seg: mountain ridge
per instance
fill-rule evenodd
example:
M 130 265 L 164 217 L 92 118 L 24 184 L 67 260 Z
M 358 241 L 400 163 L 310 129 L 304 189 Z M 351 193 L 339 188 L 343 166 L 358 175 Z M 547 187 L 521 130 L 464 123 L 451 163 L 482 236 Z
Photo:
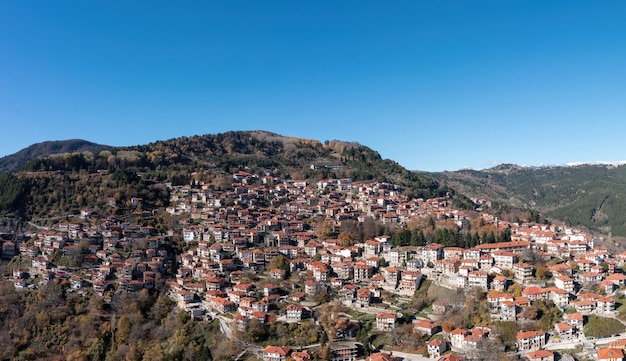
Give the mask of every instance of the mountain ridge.
M 98 152 L 105 149 L 113 148 L 112 146 L 104 145 L 95 143 L 81 139 L 69 139 L 65 140 L 46 141 L 33 144 L 14 153 L 0 158 L 0 172 L 15 172 L 26 163 L 34 158 L 59 154 L 81 152 Z
M 14 169 L 19 162 L 23 171 L 34 172 L 38 177 L 22 175 L 17 177 L 30 183 L 30 197 L 37 197 L 54 191 L 33 190 L 34 185 L 46 184 L 64 188 L 64 198 L 78 197 L 59 180 L 48 184 L 40 180 L 42 171 L 76 172 L 85 171 L 90 174 L 91 182 L 113 182 L 117 185 L 122 180 L 132 181 L 132 191 L 101 191 L 93 196 L 101 198 L 121 193 L 124 198 L 139 194 L 141 186 L 128 170 L 143 174 L 143 181 L 168 181 L 179 184 L 185 184 L 195 177 L 198 170 L 209 170 L 215 174 L 233 169 L 251 169 L 274 173 L 286 179 L 351 178 L 355 180 L 375 180 L 399 184 L 413 197 L 429 198 L 443 195 L 447 193 L 485 199 L 524 209 L 532 209 L 572 225 L 581 225 L 600 232 L 626 236 L 626 221 L 618 216 L 626 213 L 625 195 L 622 189 L 626 189 L 626 169 L 619 162 L 532 167 L 509 164 L 503 164 L 484 170 L 463 169 L 451 172 L 432 172 L 408 171 L 393 160 L 383 159 L 377 151 L 355 142 L 332 140 L 323 141 L 282 135 L 268 131 L 258 130 L 187 136 L 127 147 L 112 147 L 77 139 L 37 143 L 14 154 L 22 157 L 9 159 Z M 141 194 L 159 204 L 165 204 L 167 199 L 158 199 L 159 190 L 155 188 L 152 192 Z M 103 169 L 115 175 L 115 179 L 106 179 L 96 173 Z M 0 170 L 8 168 L 6 156 L 0 159 Z M 21 204 L 10 196 L 3 204 L 12 205 Z M 39 205 L 53 203 L 42 200 Z M 75 186 L 83 184 L 76 180 Z
M 560 164 L 525 164 L 503 163 L 487 168 L 480 168 L 464 167 L 457 170 L 450 171 L 448 170 L 435 172 L 430 172 L 419 170 L 413 170 L 417 172 L 436 173 L 457 172 L 466 170 L 485 171 L 512 168 L 521 168 L 538 169 L 560 167 L 574 167 L 588 165 L 608 166 L 615 167 L 626 165 L 626 160 L 621 160 L 619 161 L 580 161 L 568 162 Z
M 58 148 L 48 144 L 43 149 L 52 149 L 51 154 L 35 157 L 31 151 L 31 159 L 25 159 L 18 172 L 1 173 L 0 188 L 13 190 L 0 196 L 0 212 L 18 214 L 23 218 L 78 214 L 82 207 L 106 204 L 108 199 L 115 198 L 119 204 L 128 204 L 133 197 L 143 198 L 146 209 L 154 209 L 169 204 L 168 192 L 163 184 L 184 185 L 200 182 L 211 182 L 219 187 L 234 172 L 243 170 L 258 174 L 270 174 L 284 180 L 304 180 L 315 182 L 324 179 L 350 178 L 356 181 L 377 181 L 397 184 L 411 198 L 431 198 L 454 194 L 452 190 L 444 188 L 430 177 L 410 172 L 392 160 L 382 158 L 379 153 L 358 143 L 333 140 L 323 142 L 311 139 L 288 137 L 265 131 L 234 131 L 224 133 L 187 136 L 127 147 L 105 147 L 79 152 L 79 147 L 61 149 L 75 152 L 56 153 Z
M 482 198 L 523 208 L 533 209 L 571 225 L 579 225 L 603 233 L 611 232 L 615 235 L 626 236 L 626 220 L 622 216 L 626 211 L 626 187 L 626 167 L 603 164 L 589 164 L 532 168 L 509 164 L 505 164 L 483 170 L 462 170 L 450 172 L 434 172 L 426 173 L 442 183 L 469 197 Z

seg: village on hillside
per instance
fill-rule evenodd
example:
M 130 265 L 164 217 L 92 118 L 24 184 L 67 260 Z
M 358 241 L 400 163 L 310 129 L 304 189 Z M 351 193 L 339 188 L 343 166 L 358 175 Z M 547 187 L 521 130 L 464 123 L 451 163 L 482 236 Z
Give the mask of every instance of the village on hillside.
M 275 176 L 238 171 L 229 175 L 229 184 L 219 187 L 212 183 L 195 182 L 182 186 L 170 186 L 170 205 L 163 211 L 178 220 L 179 228 L 160 231 L 139 221 L 155 213 L 142 210 L 142 198 L 133 198 L 127 203 L 134 211 L 123 217 L 103 216 L 85 208 L 79 217 L 2 243 L 2 259 L 9 260 L 19 257 L 23 266 L 14 268 L 11 277 L 16 290 L 36 289 L 40 284 L 62 280 L 69 283 L 68 292 L 92 292 L 105 299 L 116 293 L 133 293 L 148 289 L 166 289 L 179 308 L 199 320 L 219 320 L 222 331 L 238 341 L 245 353 L 266 361 L 304 361 L 318 359 L 339 361 L 436 360 L 444 361 L 504 358 L 537 361 L 564 360 L 625 360 L 626 334 L 625 323 L 626 253 L 614 254 L 585 231 L 557 224 L 504 221 L 480 208 L 470 211 L 453 208 L 451 198 L 408 199 L 399 187 L 389 183 L 328 179 L 312 182 L 283 180 Z M 490 229 L 492 235 L 452 245 L 431 241 L 421 233 L 407 231 L 417 224 L 436 229 L 472 230 Z M 272 336 L 281 330 L 292 343 L 271 344 Z M 177 255 L 171 240 L 177 235 L 182 245 Z M 118 200 L 110 199 L 105 207 L 116 207 Z M 473 200 L 477 206 L 489 204 L 486 200 Z

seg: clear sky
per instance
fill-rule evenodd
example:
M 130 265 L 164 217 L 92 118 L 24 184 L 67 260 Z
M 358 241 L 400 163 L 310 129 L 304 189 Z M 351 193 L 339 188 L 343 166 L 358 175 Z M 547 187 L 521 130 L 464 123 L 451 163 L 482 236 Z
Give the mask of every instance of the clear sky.
M 177 137 L 238 130 L 263 130 L 322 141 L 333 139 L 359 142 L 410 169 L 432 171 L 487 168 L 500 163 L 553 164 L 580 161 L 618 161 L 626 158 L 626 1 L 502 1 L 416 1 L 166 1 L 58 1 L 0 0 L 0 156 L 8 155 L 36 142 L 77 138 L 110 145 L 135 145 Z

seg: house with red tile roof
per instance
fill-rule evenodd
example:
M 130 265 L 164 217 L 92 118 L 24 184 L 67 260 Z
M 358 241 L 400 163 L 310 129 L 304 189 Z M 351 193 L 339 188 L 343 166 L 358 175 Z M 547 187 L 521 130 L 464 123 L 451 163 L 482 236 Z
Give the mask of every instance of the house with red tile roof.
M 615 301 L 610 297 L 601 297 L 597 299 L 596 304 L 596 312 L 600 314 L 613 314 L 615 310 L 616 304 L 615 306 Z
M 559 275 L 555 277 L 554 278 L 555 286 L 558 288 L 566 291 L 572 293 L 574 292 L 574 283 L 573 279 L 568 276 L 564 275 Z
M 292 353 L 291 348 L 284 346 L 275 346 L 267 345 L 263 350 L 263 361 L 286 361 L 288 356 Z
M 613 274 L 608 275 L 605 280 L 609 281 L 616 285 L 618 287 L 624 287 L 626 284 L 626 275 L 617 273 L 613 273 Z
M 534 277 L 534 268 L 531 264 L 525 263 L 520 262 L 513 265 L 513 269 L 514 277 L 518 280 L 522 282 L 527 282 L 533 279 Z
M 230 299 L 219 297 L 213 297 L 209 302 L 209 304 L 212 308 L 218 312 L 222 313 L 226 313 L 231 312 L 236 310 L 237 308 L 236 304 L 229 300 Z
M 305 281 L 305 294 L 309 296 L 313 296 L 317 295 L 322 288 L 322 284 L 318 281 L 312 279 L 310 280 Z
M 372 298 L 372 294 L 370 289 L 367 287 L 361 287 L 363 288 L 359 288 L 356 292 L 356 303 L 362 307 L 367 306 L 371 303 Z
M 436 243 L 432 243 L 423 247 L 421 255 L 424 262 L 426 263 L 430 262 L 434 264 L 437 260 L 442 259 L 444 252 L 444 246 Z
M 516 341 L 517 346 L 519 351 L 529 351 L 542 349 L 545 345 L 547 340 L 546 333 L 541 330 L 537 331 L 521 331 L 517 334 Z
M 374 267 L 371 266 L 363 263 L 356 263 L 354 267 L 354 281 L 356 282 L 367 281 L 373 276 L 374 272 Z
M 517 254 L 513 252 L 509 251 L 499 250 L 495 250 L 490 253 L 493 258 L 494 262 L 494 266 L 501 269 L 509 269 L 509 270 L 513 269 L 513 265 L 518 262 Z
M 422 334 L 430 336 L 440 331 L 441 327 L 437 324 L 429 320 L 425 319 L 417 319 L 412 322 L 413 326 L 413 330 Z
M 390 354 L 385 353 L 381 352 L 376 353 L 372 354 L 365 359 L 365 361 L 399 361 L 402 359 L 393 356 Z
M 597 357 L 599 361 L 623 361 L 624 359 L 624 353 L 622 349 L 616 348 L 601 348 L 597 350 Z
M 481 255 L 479 261 L 479 265 L 480 269 L 487 271 L 488 271 L 493 267 L 494 261 L 493 257 L 489 254 L 483 254 L 485 255 Z
M 409 293 L 415 292 L 419 287 L 423 277 L 422 273 L 416 270 L 412 271 L 403 271 L 401 275 L 400 283 L 399 288 L 401 291 L 405 291 Z
M 491 252 L 493 256 L 493 251 L 499 251 L 497 250 L 506 251 L 510 251 L 516 253 L 520 253 L 527 249 L 531 247 L 533 243 L 528 241 L 510 241 L 512 242 L 507 242 L 489 243 L 477 245 L 475 248 L 483 252 Z
M 433 358 L 437 358 L 441 356 L 441 354 L 442 354 L 448 350 L 448 342 L 442 339 L 434 339 L 430 341 L 429 341 L 427 345 L 427 349 L 429 357 Z
M 462 350 L 465 346 L 465 337 L 471 334 L 468 330 L 464 329 L 454 329 L 450 334 L 450 339 L 451 345 L 453 349 Z
M 593 312 L 595 309 L 596 305 L 596 301 L 587 299 L 586 300 L 582 300 L 574 302 L 574 306 L 577 311 L 583 314 L 587 314 Z
M 508 286 L 509 281 L 506 277 L 501 275 L 498 275 L 493 278 L 491 285 L 491 288 L 496 291 L 500 291 L 501 292 L 505 290 Z
M 443 250 L 443 259 L 448 260 L 456 258 L 462 258 L 463 256 L 464 249 L 460 247 L 445 247 Z
M 299 351 L 293 351 L 290 356 L 293 361 L 310 361 L 313 359 L 311 353 L 307 350 L 303 350 Z
M 619 340 L 612 341 L 608 343 L 609 348 L 615 348 L 622 349 L 622 350 L 626 349 L 626 339 L 617 339 Z
M 488 273 L 485 271 L 477 270 L 479 271 L 473 271 L 468 274 L 467 281 L 467 287 L 478 287 L 486 291 L 488 290 Z
M 549 350 L 536 350 L 538 351 L 534 351 L 528 352 L 525 358 L 529 361 L 554 361 L 554 352 L 553 352 Z
M 575 330 L 576 330 L 575 327 L 567 323 L 558 322 L 554 324 L 554 328 L 557 335 L 559 335 L 562 340 L 568 340 L 573 338 Z
M 559 264 L 553 265 L 547 268 L 554 276 L 558 276 L 559 275 L 571 277 L 572 275 L 572 270 L 570 266 L 566 263 L 561 263 Z
M 580 275 L 579 274 L 579 279 L 583 284 L 597 283 L 601 282 L 604 276 L 600 273 L 594 272 L 585 272 Z
M 578 312 L 574 313 L 564 315 L 565 322 L 577 328 L 577 329 L 581 329 L 584 325 L 584 317 L 582 313 Z
M 522 295 L 532 301 L 533 301 L 541 299 L 547 300 L 549 297 L 549 290 L 547 289 L 534 286 L 533 286 L 525 288 L 522 292 Z
M 299 304 L 289 304 L 286 308 L 286 314 L 287 320 L 296 321 L 301 321 L 303 317 L 303 312 L 304 308 Z
M 379 312 L 376 316 L 376 329 L 379 331 L 389 331 L 394 329 L 396 324 L 397 317 L 395 313 L 387 312 Z

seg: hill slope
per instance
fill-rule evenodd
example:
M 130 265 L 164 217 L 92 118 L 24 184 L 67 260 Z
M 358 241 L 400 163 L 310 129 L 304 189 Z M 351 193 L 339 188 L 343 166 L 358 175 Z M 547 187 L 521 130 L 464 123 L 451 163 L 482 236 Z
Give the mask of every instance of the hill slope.
M 616 235 L 626 236 L 626 166 L 617 166 L 584 164 L 576 166 L 563 166 L 532 168 L 509 165 L 501 165 L 487 170 L 465 170 L 429 174 L 444 184 L 468 196 L 488 199 L 526 208 L 535 209 L 552 217 L 574 225 L 582 225 L 603 232 L 611 232 Z
M 104 149 L 111 148 L 110 146 L 102 145 L 79 139 L 70 139 L 72 140 L 52 141 L 48 141 L 34 144 L 13 154 L 0 158 L 0 172 L 13 172 L 18 170 L 22 165 L 35 158 L 57 154 L 81 152 L 91 152 L 96 153 Z
M 0 212 L 18 213 L 27 217 L 51 215 L 59 216 L 78 212 L 83 207 L 106 203 L 107 198 L 116 198 L 119 204 L 126 204 L 133 197 L 142 197 L 149 208 L 166 205 L 169 200 L 168 193 L 161 183 L 165 181 L 178 185 L 187 184 L 194 179 L 211 182 L 240 170 L 261 174 L 271 173 L 282 178 L 314 181 L 329 178 L 351 178 L 356 181 L 363 180 L 374 180 L 394 183 L 403 187 L 409 196 L 428 198 L 442 196 L 449 192 L 430 177 L 410 172 L 391 160 L 383 160 L 378 153 L 360 144 L 338 141 L 320 142 L 316 140 L 288 137 L 264 131 L 241 131 L 171 139 L 138 146 L 107 148 L 98 152 L 68 153 L 32 158 L 23 165 L 20 172 L 0 178 L 0 187 L 11 187 L 12 191 L 0 200 Z

